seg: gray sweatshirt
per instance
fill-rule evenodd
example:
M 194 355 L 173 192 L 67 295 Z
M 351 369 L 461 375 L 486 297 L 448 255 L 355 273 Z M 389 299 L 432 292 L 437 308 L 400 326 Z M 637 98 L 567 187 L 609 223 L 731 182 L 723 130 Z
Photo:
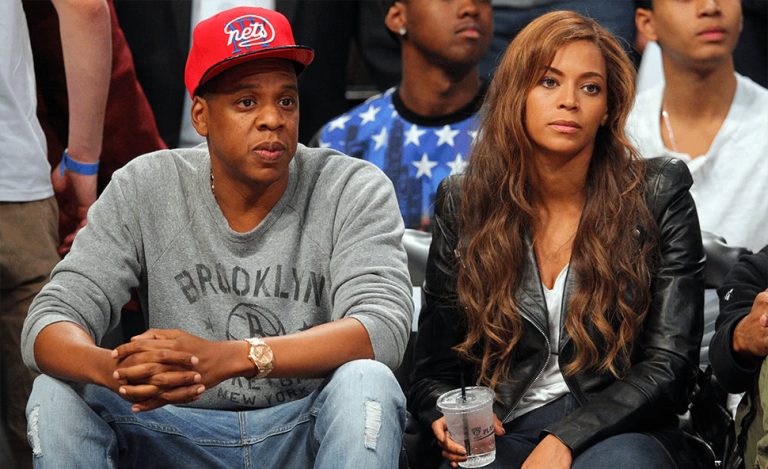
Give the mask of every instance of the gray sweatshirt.
M 120 322 L 121 307 L 129 300 L 130 289 L 135 288 L 150 328 L 177 328 L 210 340 L 232 340 L 289 334 L 344 317 L 359 319 L 369 334 L 376 359 L 393 368 L 399 364 L 406 348 L 412 312 L 411 289 L 402 241 L 403 225 L 391 182 L 377 167 L 327 149 L 299 147 L 290 165 L 287 190 L 264 220 L 252 231 L 240 234 L 230 229 L 210 190 L 210 158 L 204 144 L 193 149 L 165 150 L 139 157 L 117 172 L 88 215 L 88 224 L 78 235 L 69 254 L 55 267 L 50 281 L 32 303 L 22 334 L 22 350 L 25 363 L 37 370 L 33 349 L 36 335 L 51 322 L 70 321 L 85 327 L 97 343 Z M 208 390 L 193 406 L 211 408 L 267 407 L 302 397 L 314 390 L 321 380 L 301 379 L 256 379 L 234 378 Z

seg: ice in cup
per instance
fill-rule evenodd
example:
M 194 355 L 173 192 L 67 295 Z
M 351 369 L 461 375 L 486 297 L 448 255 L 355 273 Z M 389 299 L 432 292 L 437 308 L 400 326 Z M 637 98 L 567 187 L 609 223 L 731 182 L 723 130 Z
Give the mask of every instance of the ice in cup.
M 448 392 L 440 396 L 437 401 L 437 408 L 444 414 L 451 439 L 466 448 L 468 458 L 465 462 L 459 462 L 459 466 L 467 468 L 473 468 L 486 466 L 495 460 L 495 439 L 493 421 L 493 412 L 494 392 L 489 388 L 480 386 L 466 387 L 464 397 L 460 388 Z

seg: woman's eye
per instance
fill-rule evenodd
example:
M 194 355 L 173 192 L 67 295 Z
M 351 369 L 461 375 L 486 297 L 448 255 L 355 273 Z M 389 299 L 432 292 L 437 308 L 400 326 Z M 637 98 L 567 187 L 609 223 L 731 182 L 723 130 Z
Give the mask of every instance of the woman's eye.
M 554 78 L 548 77 L 544 77 L 544 78 L 540 80 L 540 84 L 544 87 L 549 89 L 554 88 L 558 84 L 556 80 Z
M 583 89 L 589 94 L 594 95 L 598 94 L 601 90 L 600 86 L 599 86 L 595 84 L 587 84 L 583 86 Z

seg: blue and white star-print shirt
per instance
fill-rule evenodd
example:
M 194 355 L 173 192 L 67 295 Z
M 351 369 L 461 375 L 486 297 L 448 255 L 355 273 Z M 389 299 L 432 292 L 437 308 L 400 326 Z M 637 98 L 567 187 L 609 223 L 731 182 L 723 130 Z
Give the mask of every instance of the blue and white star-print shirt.
M 435 194 L 439 184 L 446 176 L 463 172 L 477 133 L 478 120 L 476 114 L 482 100 L 482 90 L 474 100 L 462 109 L 447 116 L 433 117 L 420 116 L 405 108 L 395 88 L 391 88 L 325 124 L 315 138 L 316 146 L 332 148 L 351 156 L 367 160 L 381 168 L 392 181 L 394 185 L 405 226 L 429 231 Z

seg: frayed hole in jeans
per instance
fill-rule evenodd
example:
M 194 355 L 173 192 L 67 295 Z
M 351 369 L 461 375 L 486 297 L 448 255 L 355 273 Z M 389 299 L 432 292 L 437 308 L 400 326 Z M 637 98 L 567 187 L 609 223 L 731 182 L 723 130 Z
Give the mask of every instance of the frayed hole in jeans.
M 380 402 L 370 401 L 365 401 L 365 447 L 374 451 L 376 448 L 381 426 L 382 408 Z
M 42 456 L 42 452 L 39 435 L 39 406 L 35 406 L 29 414 L 28 425 L 28 430 L 27 434 L 29 443 L 32 449 L 33 454 L 36 458 Z

